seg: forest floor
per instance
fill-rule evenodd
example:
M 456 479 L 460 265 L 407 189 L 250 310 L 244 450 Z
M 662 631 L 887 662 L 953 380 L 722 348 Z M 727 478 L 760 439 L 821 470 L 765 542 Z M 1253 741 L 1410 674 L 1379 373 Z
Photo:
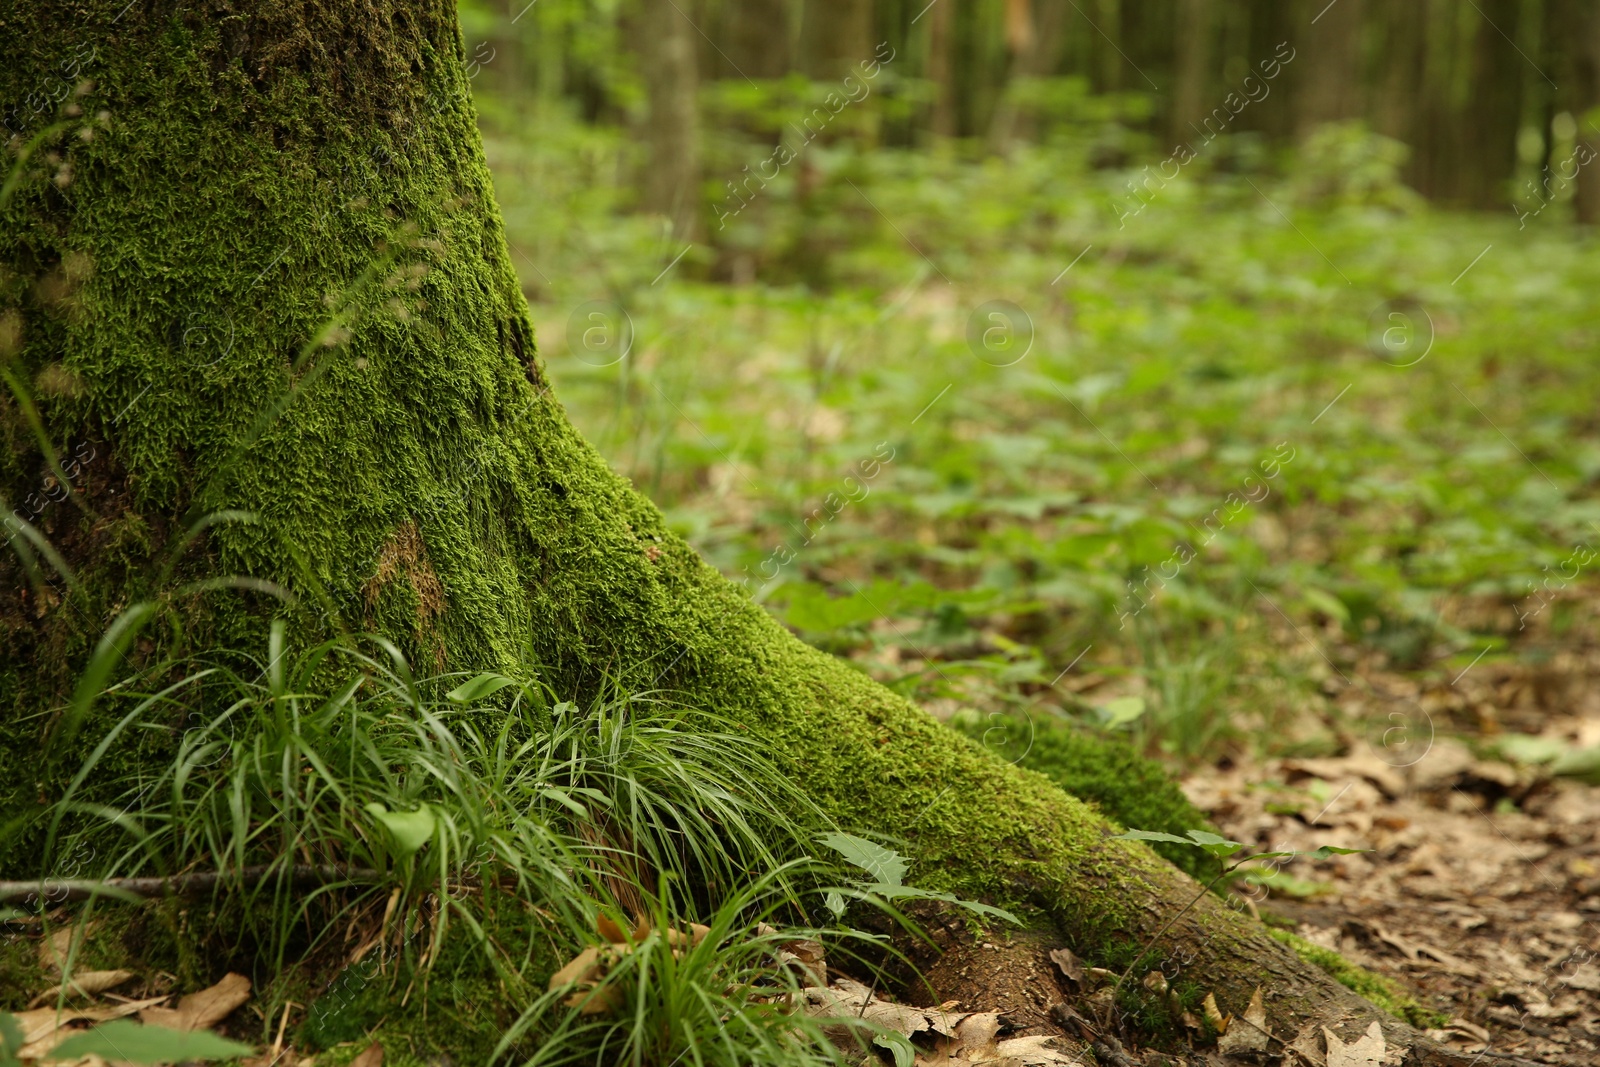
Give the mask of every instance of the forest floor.
M 1263 913 L 1294 922 L 1296 933 L 1394 981 L 1448 1020 L 1431 1035 L 1464 1052 L 1494 1051 L 1552 1064 L 1593 1065 L 1600 1058 L 1600 791 L 1574 782 L 1533 778 L 1505 763 L 1477 759 L 1465 744 L 1441 736 L 1414 766 L 1396 768 L 1365 746 L 1345 757 L 1251 761 L 1190 776 L 1185 789 L 1228 836 L 1252 845 L 1308 849 L 1324 843 L 1360 844 L 1374 851 L 1321 864 L 1293 896 L 1275 895 L 1261 904 Z M 1572 730 L 1600 731 L 1600 718 L 1570 723 Z

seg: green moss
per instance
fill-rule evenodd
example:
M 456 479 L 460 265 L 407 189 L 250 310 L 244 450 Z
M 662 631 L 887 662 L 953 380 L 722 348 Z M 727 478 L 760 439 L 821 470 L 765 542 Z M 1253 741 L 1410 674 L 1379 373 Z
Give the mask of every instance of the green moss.
M 1391 980 L 1352 964 L 1337 952 L 1314 944 L 1289 931 L 1273 927 L 1268 932 L 1273 938 L 1287 945 L 1303 960 L 1321 969 L 1346 987 L 1395 1017 L 1420 1028 L 1443 1026 L 1447 1019 L 1446 1015 L 1427 1009 Z
M 1120 826 L 1183 835 L 1188 829 L 1212 829 L 1202 813 L 1191 803 L 1160 763 L 1142 756 L 1131 744 L 1120 738 L 1089 732 L 1053 716 L 983 715 L 969 712 L 957 715 L 952 724 L 1002 759 L 1043 774 L 1067 792 L 1091 803 Z M 1218 862 L 1200 849 L 1157 842 L 1155 851 L 1197 879 L 1208 879 L 1218 874 Z

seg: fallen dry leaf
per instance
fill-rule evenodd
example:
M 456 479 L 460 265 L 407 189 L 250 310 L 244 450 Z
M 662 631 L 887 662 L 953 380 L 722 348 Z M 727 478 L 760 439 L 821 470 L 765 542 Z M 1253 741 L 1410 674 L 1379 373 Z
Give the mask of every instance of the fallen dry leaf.
M 85 996 L 91 996 L 116 987 L 135 977 L 134 972 L 126 970 L 76 971 L 67 981 L 69 990 Z M 39 993 L 29 1004 L 30 1008 L 45 1004 L 59 996 L 61 987 L 57 986 Z
M 1232 1016 L 1223 1016 L 1218 1006 L 1213 993 L 1208 992 L 1203 1002 L 1202 1007 L 1204 1018 L 1209 1021 L 1219 1035 L 1226 1035 Z
M 1081 1067 L 1081 1060 L 1049 1045 L 1051 1038 L 1043 1035 L 1025 1036 L 998 1040 L 1001 1027 L 998 1012 L 968 1014 L 957 1024 L 953 1035 L 940 1038 L 931 1052 L 917 1055 L 916 1062 L 920 1067 L 975 1067 L 982 1064 L 997 1067 Z
M 1381 1067 L 1386 1049 L 1384 1037 L 1379 1022 L 1373 1021 L 1363 1036 L 1347 1046 L 1334 1032 L 1324 1028 L 1323 1033 L 1326 1044 L 1327 1067 Z
M 1254 1054 L 1263 1052 L 1267 1049 L 1271 1036 L 1267 1023 L 1262 994 L 1262 989 L 1258 986 L 1254 991 L 1249 1004 L 1242 1015 L 1222 1034 L 1217 1043 L 1217 1050 L 1224 1055 Z
M 40 942 L 38 953 L 39 965 L 45 970 L 59 973 L 64 967 L 72 945 L 73 938 L 78 932 L 78 925 L 68 924 L 57 929 Z M 92 932 L 96 923 L 91 922 L 83 931 L 82 935 L 85 941 Z
M 102 1022 L 131 1015 L 159 1004 L 167 998 L 162 997 L 79 1011 L 65 1011 L 58 1013 L 54 1008 L 43 1008 L 15 1014 L 22 1031 L 22 1045 L 17 1058 L 24 1060 L 36 1060 L 48 1053 L 72 1028 L 72 1024 L 80 1022 Z
M 374 1041 L 350 1062 L 349 1067 L 382 1067 L 384 1060 L 384 1051 L 380 1042 Z
M 787 942 L 781 945 L 777 955 L 778 963 L 783 966 L 793 965 L 803 972 L 807 980 L 806 984 L 823 985 L 827 981 L 824 949 L 821 943 L 814 940 L 805 939 Z
M 1066 948 L 1052 950 L 1049 954 L 1049 958 L 1055 965 L 1062 976 L 1072 983 L 1074 988 L 1082 986 L 1084 981 L 1084 967 L 1082 962 L 1076 955 Z
M 179 1001 L 177 1008 L 150 1008 L 140 1012 L 140 1021 L 148 1025 L 155 1025 L 181 1031 L 208 1030 L 250 999 L 251 983 L 247 977 L 231 972 L 214 985 L 204 990 L 183 996 Z

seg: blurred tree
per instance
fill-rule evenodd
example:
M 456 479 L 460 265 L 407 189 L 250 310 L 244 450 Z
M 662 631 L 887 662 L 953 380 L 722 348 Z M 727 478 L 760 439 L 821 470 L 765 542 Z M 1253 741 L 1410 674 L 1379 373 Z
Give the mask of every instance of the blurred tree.
M 1510 183 L 1517 167 L 1517 141 L 1523 118 L 1524 78 L 1528 63 L 1516 44 L 1522 15 L 1527 6 L 1523 0 L 1479 0 L 1474 5 L 1475 19 L 1470 89 L 1464 112 L 1453 124 L 1464 133 L 1463 165 L 1460 169 L 1459 199 L 1470 206 L 1503 209 L 1511 199 Z
M 1194 128 L 1208 108 L 1209 90 L 1212 77 L 1212 48 L 1216 27 L 1216 13 L 1214 0 L 1178 0 L 1177 47 L 1174 85 L 1168 124 L 1169 137 L 1174 143 L 1187 140 L 1194 135 Z
M 933 97 L 928 121 L 933 134 L 938 137 L 950 137 L 956 134 L 956 118 L 952 69 L 952 46 L 950 29 L 955 0 L 935 0 L 928 10 L 927 51 L 924 76 L 932 85 Z
M 697 31 L 685 6 L 690 0 L 641 0 L 634 32 L 634 43 L 647 96 L 647 114 L 640 133 L 647 150 L 641 185 L 641 208 L 670 217 L 675 238 L 694 239 L 699 231 L 699 199 L 700 155 L 697 98 Z
M 857 63 L 870 59 L 873 54 L 874 0 L 804 0 L 801 40 L 802 69 L 810 78 L 830 81 L 844 77 Z
M 1301 0 L 1297 3 L 1294 45 L 1298 54 L 1294 65 L 1295 107 L 1294 125 L 1296 137 L 1302 140 L 1321 124 L 1358 117 L 1363 113 L 1363 75 L 1362 36 L 1367 23 L 1363 0 L 1339 0 L 1330 4 L 1323 0 Z
M 1014 52 L 1009 82 L 996 113 L 990 132 L 991 143 L 996 150 L 1004 152 L 1015 139 L 1036 137 L 1032 114 L 1019 107 L 1018 90 L 1025 90 L 1030 80 L 1053 76 L 1059 69 L 1067 21 L 1069 0 L 1034 0 L 1028 14 L 1028 34 L 1015 36 L 1020 49 Z
M 1540 160 L 1541 167 L 1570 168 L 1577 163 L 1573 201 L 1577 222 L 1589 225 L 1600 223 L 1600 127 L 1600 15 L 1600 7 L 1591 0 L 1547 0 L 1545 38 L 1550 74 L 1560 88 L 1550 95 L 1550 106 L 1543 122 L 1545 147 Z M 1572 162 L 1554 159 L 1551 129 L 1554 112 L 1559 109 L 1574 117 L 1576 128 Z
M 789 73 L 793 62 L 792 6 L 789 0 L 732 0 L 727 6 L 727 57 L 737 76 L 755 79 L 778 79 Z

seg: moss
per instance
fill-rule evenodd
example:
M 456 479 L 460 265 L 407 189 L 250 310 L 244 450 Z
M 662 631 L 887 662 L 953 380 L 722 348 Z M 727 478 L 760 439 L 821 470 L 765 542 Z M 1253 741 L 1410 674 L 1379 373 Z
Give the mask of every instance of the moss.
M 1321 969 L 1346 987 L 1393 1016 L 1420 1028 L 1443 1026 L 1447 1019 L 1446 1015 L 1426 1008 L 1393 981 L 1352 964 L 1337 952 L 1312 943 L 1287 930 L 1272 927 L 1268 932 L 1272 937 L 1288 946 L 1303 960 Z
M 951 724 L 1004 760 L 1041 773 L 1069 793 L 1089 802 L 1120 826 L 1182 835 L 1189 829 L 1213 829 L 1160 764 L 1143 756 L 1124 739 L 1082 730 L 1059 718 L 996 714 L 984 716 L 968 712 L 953 719 Z M 1218 874 L 1218 862 L 1200 849 L 1158 842 L 1153 849 L 1196 879 L 1208 879 Z

